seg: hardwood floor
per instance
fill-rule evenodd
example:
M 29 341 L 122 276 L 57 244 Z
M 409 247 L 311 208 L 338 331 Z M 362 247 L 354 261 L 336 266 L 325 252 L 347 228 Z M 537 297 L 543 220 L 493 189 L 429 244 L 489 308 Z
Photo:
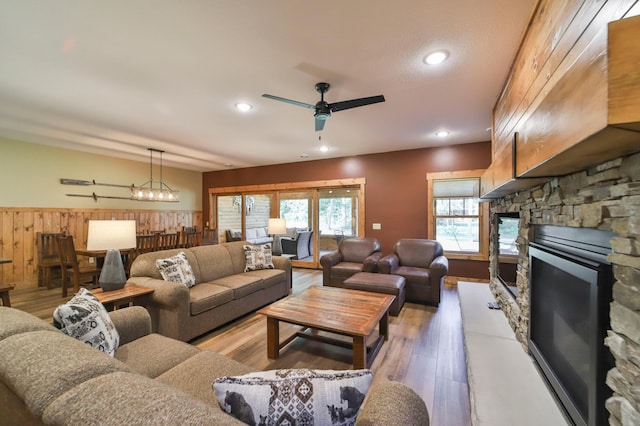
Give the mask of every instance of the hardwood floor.
M 382 347 L 370 368 L 374 373 L 374 381 L 396 380 L 410 386 L 423 398 L 430 412 L 431 425 L 464 426 L 471 424 L 471 418 L 460 309 L 457 291 L 448 284 L 443 291 L 441 303 L 438 308 L 407 302 L 398 317 L 390 317 L 389 328 L 390 338 Z M 280 357 L 275 360 L 267 359 L 266 320 L 264 316 L 253 313 L 242 317 L 190 342 L 202 349 L 218 352 L 260 370 L 283 368 L 351 369 L 352 356 L 350 350 L 304 339 L 296 339 L 280 351 Z M 62 298 L 60 290 L 33 289 L 11 292 L 12 306 L 24 310 L 49 321 L 56 306 L 71 298 Z M 312 285 L 322 285 L 322 271 L 295 268 L 293 277 L 295 294 Z M 294 332 L 297 327 L 281 323 L 281 339 Z

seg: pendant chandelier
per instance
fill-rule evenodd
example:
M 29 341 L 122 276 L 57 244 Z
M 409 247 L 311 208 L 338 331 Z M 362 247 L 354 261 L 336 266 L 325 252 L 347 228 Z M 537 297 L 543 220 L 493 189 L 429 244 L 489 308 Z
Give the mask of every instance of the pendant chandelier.
M 148 148 L 150 155 L 150 177 L 148 181 L 139 186 L 131 185 L 131 199 L 142 201 L 179 202 L 179 191 L 173 190 L 167 185 L 164 183 L 162 175 L 162 155 L 164 151 L 152 148 Z M 159 153 L 160 161 L 160 180 L 155 182 L 153 179 L 153 152 Z

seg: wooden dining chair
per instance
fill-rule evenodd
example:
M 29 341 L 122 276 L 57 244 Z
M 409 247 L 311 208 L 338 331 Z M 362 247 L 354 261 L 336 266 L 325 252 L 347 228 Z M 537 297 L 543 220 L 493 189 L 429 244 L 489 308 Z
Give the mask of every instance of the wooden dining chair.
M 144 253 L 151 252 L 158 250 L 158 234 L 136 235 L 136 248 L 129 253 L 126 271 L 128 277 L 129 276 L 129 272 L 132 264 L 136 257 Z
M 212 229 L 205 227 L 203 232 L 202 245 L 205 245 L 218 244 L 217 231 L 216 229 Z
M 159 250 L 174 249 L 180 247 L 180 233 L 176 232 L 177 233 L 165 233 L 157 235 L 158 240 L 157 249 Z
M 136 255 L 157 250 L 158 244 L 158 234 L 150 234 L 146 235 L 136 235 Z
M 73 236 L 69 235 L 62 237 L 58 237 L 57 241 L 59 256 L 59 262 L 62 272 L 62 297 L 67 297 L 67 288 L 69 284 L 73 285 L 74 294 L 79 291 L 80 285 L 91 283 L 94 287 L 98 285 L 98 280 L 101 269 L 94 266 L 80 267 L 78 261 L 74 243 Z
M 183 242 L 182 247 L 186 248 L 203 245 L 202 244 L 203 240 L 203 237 L 202 232 L 196 231 L 198 232 L 194 232 L 184 233 L 183 236 Z
M 58 251 L 57 238 L 66 235 L 66 233 L 46 233 L 38 232 L 36 235 L 37 257 L 38 277 L 38 287 L 45 287 L 49 289 L 53 288 L 52 276 L 54 272 L 60 272 L 60 264 Z

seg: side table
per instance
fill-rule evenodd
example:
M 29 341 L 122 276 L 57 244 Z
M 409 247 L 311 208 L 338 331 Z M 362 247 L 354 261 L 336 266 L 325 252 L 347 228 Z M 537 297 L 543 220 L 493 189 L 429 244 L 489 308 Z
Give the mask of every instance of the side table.
M 4 306 L 11 307 L 9 292 L 14 289 L 14 286 L 10 284 L 4 284 L 0 283 L 0 300 L 2 300 L 2 305 Z M 10 259 L 0 259 L 0 264 L 7 264 L 12 262 L 12 260 Z
M 92 294 L 104 305 L 107 310 L 113 310 L 125 305 L 143 305 L 147 296 L 154 292 L 154 288 L 143 287 L 129 284 L 120 289 L 111 291 L 104 291 L 100 288 L 91 290 Z

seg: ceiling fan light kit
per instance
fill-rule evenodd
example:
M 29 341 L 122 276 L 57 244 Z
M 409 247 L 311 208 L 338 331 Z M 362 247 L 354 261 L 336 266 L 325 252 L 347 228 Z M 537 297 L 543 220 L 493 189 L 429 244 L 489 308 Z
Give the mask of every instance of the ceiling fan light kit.
M 324 94 L 328 92 L 331 87 L 329 83 L 324 82 L 320 82 L 315 85 L 315 89 L 321 94 L 321 100 L 314 105 L 301 102 L 268 94 L 262 94 L 263 97 L 315 110 L 314 111 L 315 123 L 315 131 L 323 131 L 326 120 L 330 117 L 332 112 L 335 112 L 385 101 L 384 95 L 380 95 L 343 101 L 332 103 L 327 103 L 324 99 Z

